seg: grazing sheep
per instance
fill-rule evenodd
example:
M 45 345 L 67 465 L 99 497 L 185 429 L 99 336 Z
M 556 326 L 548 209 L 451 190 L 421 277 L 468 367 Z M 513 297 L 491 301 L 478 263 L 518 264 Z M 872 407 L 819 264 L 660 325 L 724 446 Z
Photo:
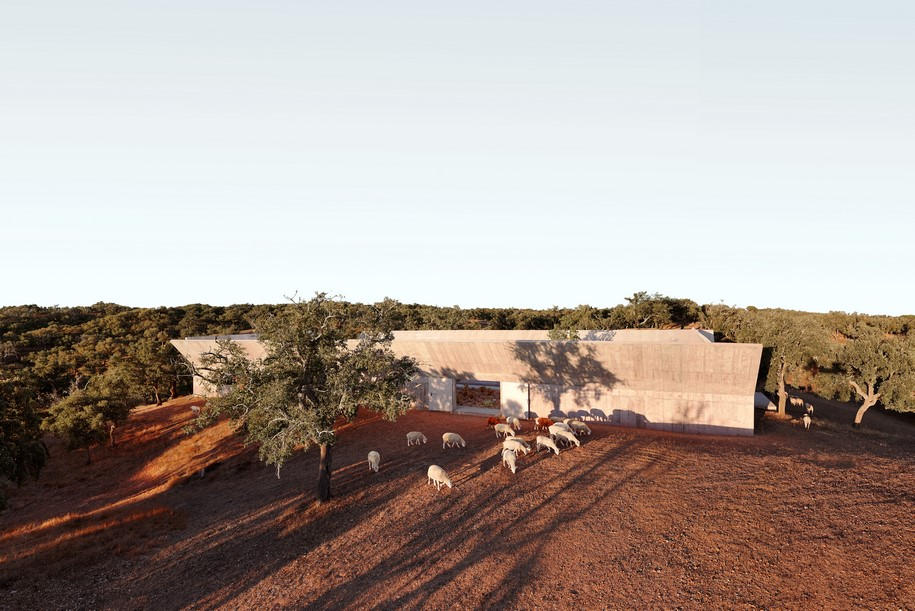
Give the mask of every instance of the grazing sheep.
M 511 417 L 507 419 L 507 423 L 513 428 L 517 431 L 521 431 L 521 425 L 520 420 L 516 417 Z
M 566 433 L 570 433 L 573 431 L 569 427 L 561 422 L 557 422 L 556 424 L 551 424 L 547 429 L 550 433 L 550 437 L 555 437 L 558 431 L 565 431 Z
M 431 465 L 427 471 L 428 483 L 431 483 L 435 485 L 437 490 L 440 490 L 442 485 L 445 485 L 449 488 L 453 488 L 452 483 L 448 475 L 444 470 L 444 469 L 437 465 Z
M 411 431 L 406 434 L 407 442 L 408 446 L 414 445 L 418 445 L 427 443 L 427 438 L 423 433 L 416 431 Z
M 804 400 L 800 397 L 793 396 L 789 396 L 789 402 L 791 406 L 796 407 L 804 407 Z
M 503 435 L 506 436 L 511 435 L 513 438 L 515 435 L 515 431 L 509 425 L 500 423 L 495 426 L 495 431 L 497 438 Z
M 368 454 L 368 463 L 369 469 L 377 473 L 379 468 L 380 460 L 380 454 L 376 451 L 370 451 Z
M 517 453 L 521 453 L 525 455 L 529 453 L 530 449 L 529 445 L 522 440 L 516 437 L 505 438 L 502 445 L 503 449 L 507 449 L 512 450 Z
M 580 435 L 582 434 L 591 435 L 591 430 L 588 425 L 583 422 L 576 420 L 574 420 L 568 424 L 571 428 L 573 433 Z
M 492 428 L 501 423 L 501 418 L 493 417 L 489 417 L 487 420 L 487 428 Z
M 517 466 L 516 463 L 516 455 L 514 451 L 506 448 L 502 450 L 501 457 L 502 455 L 502 463 L 508 467 L 514 475 L 516 471 Z
M 546 430 L 550 426 L 554 424 L 554 421 L 548 418 L 537 418 L 534 428 L 535 431 L 542 430 Z
M 560 429 L 555 429 L 552 427 L 550 427 L 550 435 L 558 440 L 561 440 L 567 443 L 576 445 L 576 447 L 580 447 L 581 443 L 576 436 L 572 433 L 568 431 Z
M 805 430 L 809 430 L 812 420 L 812 419 L 809 413 L 805 413 L 803 416 L 803 419 Z
M 811 403 L 807 402 L 805 402 L 806 413 L 812 415 L 814 411 L 814 407 Z
M 460 435 L 456 433 L 447 432 L 442 435 L 443 443 L 443 450 L 447 447 L 466 447 L 466 443 Z
M 543 436 L 536 436 L 536 444 L 537 452 L 539 452 L 541 448 L 554 451 L 557 456 L 560 452 L 558 447 L 551 438 Z

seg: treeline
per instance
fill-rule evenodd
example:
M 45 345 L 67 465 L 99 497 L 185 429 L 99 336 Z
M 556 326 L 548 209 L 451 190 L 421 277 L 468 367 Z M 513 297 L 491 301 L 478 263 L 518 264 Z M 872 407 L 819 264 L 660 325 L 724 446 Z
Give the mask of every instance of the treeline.
M 190 377 L 168 340 L 188 336 L 238 333 L 256 329 L 259 320 L 286 306 L 245 304 L 222 307 L 198 304 L 164 308 L 131 308 L 114 304 L 99 303 L 88 307 L 53 307 L 19 306 L 0 308 L 0 479 L 18 483 L 37 474 L 47 454 L 41 438 L 48 431 L 66 440 L 70 448 L 88 448 L 97 443 L 116 443 L 116 429 L 135 405 L 161 401 L 190 391 Z M 691 300 L 641 292 L 612 307 L 600 308 L 585 305 L 569 309 L 467 308 L 396 304 L 396 327 L 407 329 L 557 330 L 556 337 L 575 329 L 670 328 L 701 327 L 715 330 L 719 341 L 753 342 L 765 345 L 759 387 L 773 394 L 784 412 L 789 385 L 804 387 L 825 396 L 862 401 L 857 423 L 866 409 L 879 402 L 891 409 L 913 410 L 915 316 L 889 317 L 839 313 L 824 314 L 698 304 Z M 354 338 L 366 325 L 373 310 L 367 305 L 347 302 L 342 326 Z

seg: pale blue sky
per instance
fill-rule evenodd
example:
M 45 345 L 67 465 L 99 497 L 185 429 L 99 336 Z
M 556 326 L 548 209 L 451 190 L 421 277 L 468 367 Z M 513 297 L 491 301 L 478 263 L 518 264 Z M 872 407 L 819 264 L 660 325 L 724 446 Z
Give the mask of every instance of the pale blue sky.
M 636 290 L 657 291 L 702 302 L 880 313 L 915 313 L 915 33 L 915 2 L 534 2 L 360 2 L 4 1 L 0 6 L 0 304 L 87 304 L 102 300 L 140 306 L 279 301 L 287 294 L 325 290 L 364 302 L 390 296 L 403 301 L 466 306 L 614 305 Z

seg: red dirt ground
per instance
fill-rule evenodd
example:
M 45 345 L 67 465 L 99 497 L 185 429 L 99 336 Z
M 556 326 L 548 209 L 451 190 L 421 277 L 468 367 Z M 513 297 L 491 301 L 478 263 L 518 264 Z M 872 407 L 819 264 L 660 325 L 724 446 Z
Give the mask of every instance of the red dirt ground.
M 579 449 L 522 457 L 515 476 L 501 466 L 495 437 L 483 418 L 414 411 L 391 424 L 368 413 L 342 430 L 334 458 L 334 500 L 318 507 L 311 494 L 317 459 L 313 451 L 298 456 L 284 468 L 280 479 L 239 444 L 226 423 L 188 438 L 180 431 L 190 417 L 190 398 L 136 411 L 115 450 L 96 449 L 96 462 L 86 467 L 84 454 L 53 445 L 51 461 L 40 481 L 11 492 L 11 508 L 0 515 L 0 608 L 273 608 L 294 607 L 341 608 L 544 607 L 915 608 L 915 437 L 909 424 L 859 432 L 819 416 L 838 407 L 818 404 L 813 431 L 805 432 L 797 420 L 766 419 L 761 434 L 749 439 L 680 435 L 596 425 Z M 438 492 L 426 483 L 425 468 L 435 462 L 450 472 L 456 488 Z M 464 435 L 468 448 L 442 450 L 439 435 L 448 429 Z M 408 430 L 424 430 L 430 443 L 407 449 L 404 435 Z M 381 472 L 369 473 L 364 457 L 371 448 L 382 452 Z M 884 413 L 865 417 L 886 424 Z M 531 440 L 530 422 L 522 436 Z

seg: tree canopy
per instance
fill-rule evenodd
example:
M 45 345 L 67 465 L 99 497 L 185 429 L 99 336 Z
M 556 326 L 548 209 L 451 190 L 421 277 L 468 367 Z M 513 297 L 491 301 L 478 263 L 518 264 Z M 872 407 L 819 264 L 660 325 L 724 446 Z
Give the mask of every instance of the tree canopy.
M 261 460 L 277 466 L 277 472 L 293 453 L 317 445 L 321 453 L 316 495 L 321 502 L 330 498 L 331 449 L 336 442 L 335 423 L 354 419 L 360 406 L 369 407 L 390 420 L 412 408 L 412 397 L 404 391 L 416 371 L 415 361 L 407 357 L 396 357 L 390 349 L 396 304 L 388 300 L 374 306 L 357 340 L 350 341 L 344 302 L 319 294 L 309 300 L 299 300 L 255 322 L 255 327 L 266 349 L 266 356 L 261 360 L 249 361 L 239 347 L 231 341 L 220 341 L 218 350 L 202 355 L 198 374 L 224 392 L 209 401 L 199 417 L 201 427 L 224 415 L 234 420 L 249 442 L 258 444 Z
M 2 480 L 7 480 L 19 486 L 28 478 L 36 478 L 47 459 L 47 449 L 41 440 L 40 417 L 37 412 L 34 391 L 18 377 L 0 377 L 0 509 L 5 508 L 6 504 Z

